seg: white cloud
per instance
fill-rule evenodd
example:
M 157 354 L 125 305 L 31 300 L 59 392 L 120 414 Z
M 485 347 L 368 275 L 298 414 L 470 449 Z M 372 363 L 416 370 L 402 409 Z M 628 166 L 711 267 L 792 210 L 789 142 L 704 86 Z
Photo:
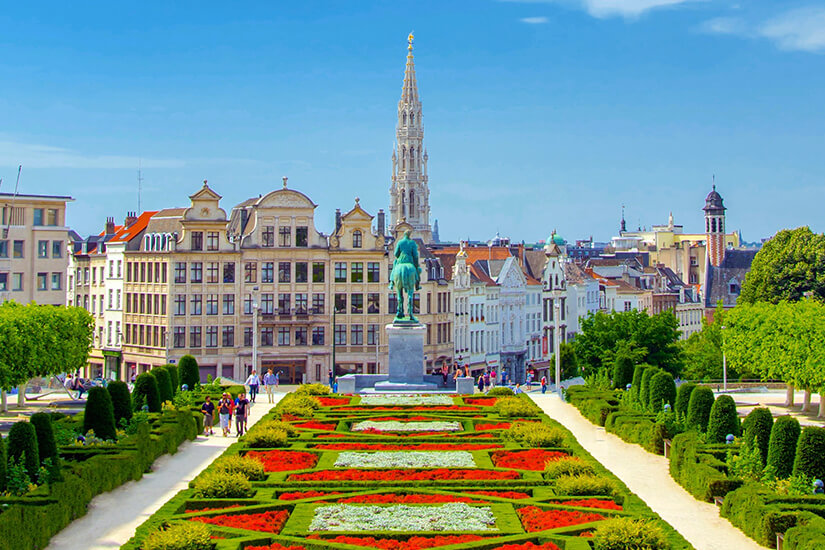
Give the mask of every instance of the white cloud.
M 700 31 L 710 34 L 743 34 L 747 32 L 747 26 L 743 20 L 739 18 L 729 17 L 717 17 L 704 22 L 700 26 Z
M 808 7 L 792 10 L 769 20 L 757 28 L 757 35 L 773 40 L 782 50 L 795 50 L 813 52 L 825 52 L 825 7 Z
M 163 159 L 141 158 L 134 156 L 112 155 L 90 155 L 64 148 L 45 145 L 20 143 L 11 141 L 0 141 L 0 165 L 13 166 L 21 164 L 26 168 L 69 168 L 92 169 L 136 169 L 139 163 L 145 168 L 176 168 L 183 167 L 187 162 L 177 159 Z
M 527 24 L 544 24 L 549 22 L 548 18 L 543 16 L 539 16 L 537 17 L 531 17 L 521 18 L 520 21 Z
M 534 3 L 563 3 L 577 5 L 583 8 L 591 15 L 598 18 L 605 18 L 613 16 L 619 16 L 627 18 L 636 18 L 648 11 L 659 8 L 671 7 L 691 2 L 705 1 L 707 0 L 502 0 L 509 2 Z

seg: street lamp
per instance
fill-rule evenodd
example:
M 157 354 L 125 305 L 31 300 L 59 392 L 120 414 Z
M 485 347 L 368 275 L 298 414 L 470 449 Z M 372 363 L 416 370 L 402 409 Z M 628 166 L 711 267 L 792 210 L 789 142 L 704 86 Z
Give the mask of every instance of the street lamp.
M 727 393 L 727 377 L 726 356 L 724 346 L 724 337 L 722 331 L 722 340 L 721 345 L 723 357 L 723 391 Z M 726 327 L 721 325 L 720 329 L 723 331 Z
M 252 350 L 252 361 L 253 363 L 252 370 L 258 370 L 257 359 L 257 349 L 258 327 L 258 309 L 257 294 L 259 287 L 254 285 L 253 290 L 252 310 L 253 318 L 253 327 Z
M 555 371 L 555 375 L 556 389 L 559 397 L 562 398 L 561 381 L 560 345 L 559 323 L 560 309 L 560 298 L 558 294 L 554 292 L 554 299 L 553 303 L 554 311 L 554 339 Z
M 336 361 L 336 344 L 337 344 L 335 331 L 336 325 L 336 316 L 338 309 L 336 305 L 333 300 L 333 304 L 332 327 L 331 334 L 333 342 L 332 343 L 332 368 L 333 382 L 337 376 Z

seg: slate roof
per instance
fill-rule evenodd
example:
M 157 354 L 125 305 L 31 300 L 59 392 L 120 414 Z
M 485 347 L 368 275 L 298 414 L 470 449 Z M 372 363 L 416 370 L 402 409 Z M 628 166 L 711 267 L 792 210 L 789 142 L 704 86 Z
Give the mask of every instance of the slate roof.
M 724 307 L 734 307 L 743 283 L 750 269 L 752 261 L 758 250 L 754 249 L 726 249 L 722 263 L 718 267 L 710 265 L 707 266 L 705 277 L 705 308 L 714 308 L 721 299 Z M 732 283 L 736 285 L 737 291 L 731 294 L 730 287 Z

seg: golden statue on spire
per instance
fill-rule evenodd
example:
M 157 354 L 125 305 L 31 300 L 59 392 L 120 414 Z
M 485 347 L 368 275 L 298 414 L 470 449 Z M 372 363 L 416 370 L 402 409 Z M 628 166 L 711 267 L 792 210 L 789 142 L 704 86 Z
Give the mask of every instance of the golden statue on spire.
M 414 36 L 412 32 L 411 32 L 408 37 L 408 50 L 411 51 L 412 51 L 413 47 Z

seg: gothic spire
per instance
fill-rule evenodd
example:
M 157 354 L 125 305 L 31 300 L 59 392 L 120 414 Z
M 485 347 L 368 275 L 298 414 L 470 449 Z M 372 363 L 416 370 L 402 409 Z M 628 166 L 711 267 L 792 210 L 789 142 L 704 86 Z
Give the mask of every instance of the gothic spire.
M 408 37 L 408 52 L 407 56 L 404 80 L 402 91 L 401 102 L 410 106 L 418 104 L 418 94 L 414 62 L 414 57 L 412 52 L 413 48 L 413 32 Z

